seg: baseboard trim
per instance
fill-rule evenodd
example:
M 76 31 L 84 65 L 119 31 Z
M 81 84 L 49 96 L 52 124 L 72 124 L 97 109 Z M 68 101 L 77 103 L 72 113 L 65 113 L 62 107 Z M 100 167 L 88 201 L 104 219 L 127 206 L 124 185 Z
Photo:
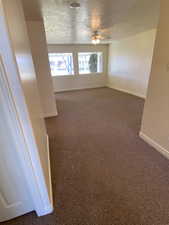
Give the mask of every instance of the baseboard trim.
M 50 181 L 49 184 L 50 184 L 49 189 L 49 196 L 52 207 L 53 209 L 53 197 L 52 184 L 51 169 L 50 157 L 49 148 L 49 137 L 47 134 L 47 150 L 48 162 L 48 166 L 49 180 Z
M 108 83 L 107 87 L 113 89 L 123 92 L 125 92 L 125 93 L 133 95 L 143 99 L 146 99 L 146 96 L 142 95 L 141 95 L 137 93 L 132 92 L 125 89 L 121 89 L 113 86 L 109 84 Z
M 84 88 L 86 87 L 82 88 L 78 88 L 64 89 L 56 91 L 55 89 L 54 93 L 58 93 L 67 92 L 73 91 L 86 90 L 94 89 L 108 87 L 105 85 L 99 85 L 101 86 L 88 87 Z
M 148 144 L 155 149 L 160 153 L 166 158 L 169 159 L 169 153 L 165 148 L 160 145 L 155 141 L 148 136 L 142 132 L 140 132 L 139 135 L 141 139 L 142 139 Z
M 52 185 L 51 170 L 50 154 L 49 145 L 49 137 L 47 134 L 47 153 L 48 167 L 49 182 L 50 187 L 49 185 L 49 197 L 51 205 L 52 206 L 48 207 L 47 208 L 50 212 L 53 211 L 53 196 Z
M 44 114 L 44 118 L 48 118 L 58 116 L 58 114 L 59 113 L 56 112 L 52 113 Z
M 51 172 L 50 156 L 49 151 L 49 139 L 48 135 L 46 135 L 46 139 L 47 151 L 47 159 L 48 171 L 49 187 L 47 188 L 48 190 L 48 204 L 44 205 L 44 207 L 38 212 L 37 213 L 37 214 L 39 217 L 47 215 L 52 213 L 54 209 L 53 204 L 53 200 L 52 187 Z

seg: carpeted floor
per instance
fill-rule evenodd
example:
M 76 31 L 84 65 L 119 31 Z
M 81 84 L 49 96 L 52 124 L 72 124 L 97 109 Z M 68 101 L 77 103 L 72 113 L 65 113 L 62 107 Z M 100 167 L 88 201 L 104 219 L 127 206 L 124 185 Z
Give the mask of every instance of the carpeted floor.
M 50 142 L 52 173 L 52 177 L 55 209 L 53 214 L 39 218 L 33 213 L 21 217 L 5 223 L 7 225 L 165 225 L 169 224 L 169 161 L 141 140 L 138 136 L 140 128 L 144 100 L 121 92 L 106 88 L 90 90 L 78 91 L 56 94 L 56 98 L 59 114 L 57 118 L 46 119 L 46 121 Z

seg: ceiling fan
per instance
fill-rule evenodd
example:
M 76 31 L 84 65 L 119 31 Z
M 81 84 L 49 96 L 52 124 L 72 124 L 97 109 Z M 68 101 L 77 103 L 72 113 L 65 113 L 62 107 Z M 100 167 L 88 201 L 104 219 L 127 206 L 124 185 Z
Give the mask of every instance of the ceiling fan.
M 105 34 L 105 32 L 104 32 L 100 30 L 101 31 L 97 30 L 93 32 L 91 38 L 93 44 L 98 44 L 102 41 L 108 41 L 112 39 L 110 35 Z
M 81 6 L 79 0 L 54 0 L 57 5 L 66 5 L 70 8 L 75 9 L 81 8 L 79 7 Z

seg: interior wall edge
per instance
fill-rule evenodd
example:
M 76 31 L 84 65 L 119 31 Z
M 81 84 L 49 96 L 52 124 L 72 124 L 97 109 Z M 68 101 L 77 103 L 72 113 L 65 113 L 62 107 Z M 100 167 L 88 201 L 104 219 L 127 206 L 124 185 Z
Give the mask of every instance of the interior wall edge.
M 39 91 L 39 95 L 42 108 L 43 112 L 43 116 L 44 118 L 56 115 L 57 113 L 57 108 L 56 103 L 53 92 L 53 85 L 48 57 L 48 53 L 47 46 L 45 30 L 43 21 L 27 21 L 26 26 L 27 24 L 27 29 L 30 42 L 31 51 L 36 74 L 37 84 Z
M 169 160 L 169 153 L 166 148 L 165 148 L 159 144 L 154 140 L 146 134 L 144 132 L 140 131 L 139 136 L 139 137 L 152 147 L 160 153 L 166 158 Z
M 114 88 L 119 89 L 126 92 L 145 98 L 147 94 L 147 89 L 149 81 L 151 70 L 152 60 L 153 56 L 156 33 L 157 29 L 152 29 L 150 30 L 133 35 L 127 38 L 114 41 L 109 45 L 109 49 L 108 72 L 108 83 L 114 86 Z
M 146 96 L 144 95 L 142 95 L 138 93 L 130 91 L 131 90 L 123 89 L 119 88 L 111 84 L 107 84 L 107 87 L 120 91 L 126 93 L 136 96 L 141 98 L 146 99 Z

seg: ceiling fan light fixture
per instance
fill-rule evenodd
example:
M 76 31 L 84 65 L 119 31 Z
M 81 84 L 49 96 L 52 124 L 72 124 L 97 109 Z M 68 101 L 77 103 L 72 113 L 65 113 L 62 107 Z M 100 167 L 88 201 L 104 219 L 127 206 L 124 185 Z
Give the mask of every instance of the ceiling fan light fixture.
M 92 43 L 95 44 L 95 45 L 100 43 L 100 39 L 92 39 Z
M 95 31 L 93 35 L 92 36 L 92 43 L 95 44 L 95 45 L 100 43 L 100 37 L 98 33 L 98 31 Z
M 80 3 L 76 2 L 72 2 L 70 5 L 70 8 L 73 9 L 79 9 L 80 7 Z

